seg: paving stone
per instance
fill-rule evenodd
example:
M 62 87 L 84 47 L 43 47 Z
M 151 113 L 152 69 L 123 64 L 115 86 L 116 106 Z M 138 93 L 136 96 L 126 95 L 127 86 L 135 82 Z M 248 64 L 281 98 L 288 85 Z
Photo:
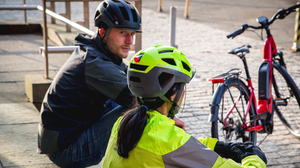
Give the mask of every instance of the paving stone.
M 28 103 L 30 102 L 26 103 L 14 103 L 0 104 L 0 110 L 1 108 L 0 114 L 1 118 L 0 119 L 0 125 L 18 124 L 37 123 L 39 122 L 39 113 L 32 103 Z
M 46 155 L 41 155 L 36 152 L 37 146 L 37 122 L 32 124 L 20 124 L 0 125 L 0 136 L 1 134 L 0 143 L 1 143 L 0 150 L 0 159 L 3 167 L 32 167 L 32 165 L 39 165 L 50 164 L 51 162 Z M 20 116 L 15 116 L 18 117 Z

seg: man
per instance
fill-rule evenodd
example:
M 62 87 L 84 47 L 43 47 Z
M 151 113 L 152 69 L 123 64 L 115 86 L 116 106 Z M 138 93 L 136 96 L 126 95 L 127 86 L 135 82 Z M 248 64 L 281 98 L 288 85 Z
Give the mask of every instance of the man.
M 104 155 L 112 127 L 114 123 L 120 115 L 123 109 L 132 106 L 135 98 L 128 89 L 126 76 L 127 68 L 121 59 L 127 57 L 136 32 L 140 32 L 141 20 L 140 16 L 136 8 L 131 4 L 122 0 L 104 0 L 97 8 L 94 19 L 95 25 L 99 28 L 94 38 L 86 35 L 80 34 L 75 38 L 78 47 L 58 72 L 47 92 L 44 98 L 41 109 L 41 120 L 39 125 L 38 144 L 38 153 L 45 154 L 57 165 L 61 167 L 85 167 L 98 164 Z

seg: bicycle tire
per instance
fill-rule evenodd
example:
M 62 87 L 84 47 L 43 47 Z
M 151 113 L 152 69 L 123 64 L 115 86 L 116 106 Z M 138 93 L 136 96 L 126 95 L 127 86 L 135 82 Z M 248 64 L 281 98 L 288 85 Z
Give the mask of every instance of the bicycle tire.
M 228 142 L 243 142 L 250 141 L 256 144 L 257 140 L 257 132 L 253 131 L 247 133 L 241 126 L 242 121 L 237 112 L 238 110 L 243 117 L 247 107 L 247 103 L 249 98 L 250 92 L 246 86 L 243 81 L 239 80 L 235 77 L 233 77 L 228 79 L 225 83 L 219 85 L 213 97 L 212 106 L 215 110 L 214 110 L 218 115 L 218 119 L 211 122 L 211 134 L 213 138 L 216 138 L 221 141 Z M 225 128 L 223 123 L 219 122 L 223 120 L 226 110 L 233 106 L 233 102 L 230 93 L 234 99 L 242 93 L 242 97 L 244 100 L 236 104 L 236 107 L 229 116 L 227 122 L 231 123 L 229 127 L 227 123 Z M 247 116 L 247 122 L 251 122 L 255 114 L 255 106 L 252 100 L 249 112 Z M 240 83 L 241 93 L 239 90 L 239 82 Z M 215 104 L 218 107 L 214 107 Z
M 291 133 L 295 136 L 299 138 L 300 138 L 300 93 L 298 88 L 293 80 L 284 67 L 277 63 L 273 63 L 274 70 L 273 71 L 273 93 L 276 97 L 275 101 L 276 106 L 275 111 L 281 121 L 289 131 Z

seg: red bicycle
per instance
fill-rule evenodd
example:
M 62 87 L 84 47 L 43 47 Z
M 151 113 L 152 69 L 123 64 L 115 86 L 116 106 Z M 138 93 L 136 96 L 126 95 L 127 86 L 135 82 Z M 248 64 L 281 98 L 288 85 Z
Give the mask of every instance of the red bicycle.
M 234 141 L 243 141 L 241 142 L 251 141 L 256 145 L 257 137 L 257 132 L 271 134 L 273 130 L 273 121 L 274 109 L 280 119 L 290 132 L 297 137 L 300 137 L 300 93 L 298 88 L 289 74 L 281 51 L 277 51 L 276 45 L 270 31 L 270 25 L 277 19 L 283 19 L 297 8 L 300 8 L 300 3 L 288 8 L 279 10 L 274 15 L 270 21 L 264 15 L 256 19 L 261 26 L 253 26 L 245 24 L 238 30 L 228 35 L 227 38 L 233 38 L 241 34 L 249 28 L 265 30 L 267 37 L 264 45 L 263 56 L 264 60 L 259 68 L 258 91 L 258 102 L 255 97 L 254 90 L 248 68 L 245 55 L 249 52 L 250 45 L 245 45 L 228 51 L 229 54 L 237 55 L 243 62 L 246 75 L 246 78 L 241 77 L 241 70 L 236 68 L 232 69 L 225 73 L 209 79 L 214 84 L 219 84 L 214 94 L 211 106 L 211 113 L 209 118 L 211 123 L 211 136 L 225 142 Z

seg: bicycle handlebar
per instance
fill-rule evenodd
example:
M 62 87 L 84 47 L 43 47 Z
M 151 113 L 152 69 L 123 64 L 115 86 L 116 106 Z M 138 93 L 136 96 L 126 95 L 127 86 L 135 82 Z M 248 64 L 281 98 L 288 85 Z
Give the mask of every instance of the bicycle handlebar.
M 261 26 L 253 26 L 246 24 L 244 24 L 241 28 L 234 32 L 228 35 L 227 34 L 227 38 L 231 38 L 232 37 L 233 38 L 241 34 L 250 27 L 251 28 L 256 29 L 260 29 L 263 27 Z
M 300 3 L 295 5 L 294 5 L 285 9 L 279 9 L 273 16 L 270 21 L 265 24 L 266 25 L 257 26 L 253 26 L 246 24 L 244 24 L 241 28 L 234 32 L 228 35 L 227 34 L 227 38 L 232 38 L 232 39 L 237 36 L 241 34 L 250 27 L 250 28 L 255 29 L 261 29 L 269 27 L 276 19 L 283 19 L 287 16 L 292 12 L 294 12 L 296 8 L 300 8 Z

